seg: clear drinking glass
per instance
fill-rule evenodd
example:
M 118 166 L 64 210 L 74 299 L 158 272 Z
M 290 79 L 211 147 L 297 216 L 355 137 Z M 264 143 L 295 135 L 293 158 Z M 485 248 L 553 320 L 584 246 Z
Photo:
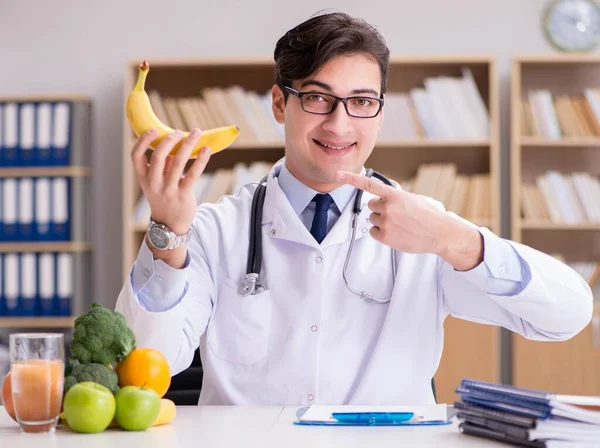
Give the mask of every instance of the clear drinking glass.
M 57 333 L 21 333 L 10 335 L 10 349 L 12 394 L 16 417 L 22 431 L 32 433 L 51 432 L 55 430 L 61 409 L 64 383 L 64 335 Z

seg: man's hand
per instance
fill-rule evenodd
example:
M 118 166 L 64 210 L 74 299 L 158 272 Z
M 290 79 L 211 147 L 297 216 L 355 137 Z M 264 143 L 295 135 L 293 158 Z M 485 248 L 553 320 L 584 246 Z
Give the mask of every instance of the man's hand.
M 338 180 L 377 196 L 369 201 L 368 206 L 372 212 L 369 219 L 373 226 L 369 232 L 373 238 L 399 251 L 410 253 L 431 253 L 440 256 L 452 265 L 456 270 L 463 271 L 472 269 L 483 261 L 483 239 L 478 230 L 458 220 L 438 209 L 424 198 L 415 194 L 398 190 L 375 179 L 344 171 L 338 174 Z

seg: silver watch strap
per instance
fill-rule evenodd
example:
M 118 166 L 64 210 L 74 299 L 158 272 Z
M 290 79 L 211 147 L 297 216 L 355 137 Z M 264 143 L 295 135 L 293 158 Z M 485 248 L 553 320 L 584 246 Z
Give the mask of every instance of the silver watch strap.
M 170 247 L 170 249 L 174 249 L 179 247 L 187 243 L 191 238 L 191 229 L 185 234 L 181 235 L 177 235 L 173 233 L 174 237 L 173 242 Z

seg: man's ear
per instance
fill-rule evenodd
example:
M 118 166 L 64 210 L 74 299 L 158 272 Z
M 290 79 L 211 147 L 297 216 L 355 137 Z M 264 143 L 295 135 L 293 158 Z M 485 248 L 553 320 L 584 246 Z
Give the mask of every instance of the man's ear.
M 282 90 L 279 86 L 275 84 L 272 88 L 272 109 L 274 116 L 276 120 L 279 124 L 284 124 L 284 114 L 285 104 L 284 95 Z

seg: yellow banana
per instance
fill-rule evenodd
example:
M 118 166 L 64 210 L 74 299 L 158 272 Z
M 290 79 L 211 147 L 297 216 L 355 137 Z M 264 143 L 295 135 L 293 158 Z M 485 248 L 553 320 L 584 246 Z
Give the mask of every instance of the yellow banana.
M 138 65 L 138 77 L 135 85 L 128 97 L 126 104 L 126 111 L 128 119 L 134 133 L 139 137 L 144 133 L 155 128 L 158 132 L 158 136 L 149 146 L 155 150 L 159 143 L 167 136 L 175 130 L 163 124 L 153 111 L 148 95 L 145 90 L 145 83 L 149 70 L 149 63 L 145 61 Z M 230 125 L 206 130 L 202 130 L 200 139 L 193 149 L 190 158 L 197 158 L 202 148 L 208 146 L 211 150 L 212 155 L 228 147 L 236 140 L 239 135 L 240 131 L 238 126 Z M 189 132 L 184 132 L 182 140 L 175 145 L 170 155 L 175 155 L 179 149 L 184 139 L 188 137 Z
M 176 406 L 174 402 L 168 399 L 162 398 L 161 401 L 159 414 L 153 425 L 154 426 L 158 426 L 170 423 L 176 416 L 177 411 Z

